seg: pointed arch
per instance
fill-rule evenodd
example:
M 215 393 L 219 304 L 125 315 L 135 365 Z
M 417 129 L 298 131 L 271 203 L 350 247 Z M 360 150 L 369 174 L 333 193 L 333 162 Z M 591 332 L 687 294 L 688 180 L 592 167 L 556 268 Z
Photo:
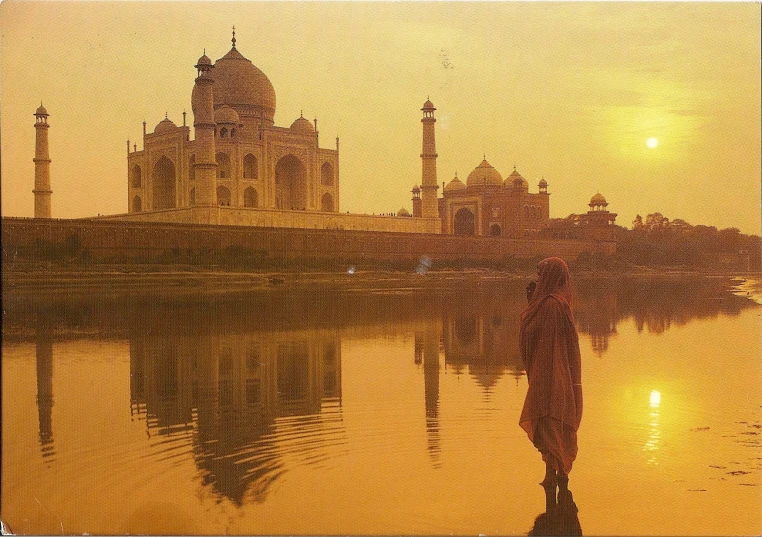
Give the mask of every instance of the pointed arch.
M 133 167 L 131 173 L 131 184 L 132 188 L 142 188 L 142 171 L 140 166 L 136 164 Z
M 321 184 L 325 186 L 333 186 L 334 182 L 334 171 L 333 167 L 330 162 L 325 162 L 321 168 Z
M 330 193 L 324 193 L 321 199 L 321 211 L 326 212 L 334 212 L 334 207 L 333 198 Z
M 159 209 L 176 208 L 176 169 L 174 163 L 165 156 L 161 156 L 154 165 L 152 177 L 153 189 L 153 209 Z
M 217 179 L 226 179 L 231 177 L 231 164 L 230 157 L 226 153 L 220 152 L 216 154 L 216 161 L 218 165 L 217 170 Z
M 281 158 L 276 165 L 275 172 L 276 208 L 287 209 L 300 209 L 305 208 L 307 204 L 306 188 L 306 179 L 307 173 L 305 165 L 295 156 L 290 154 Z
M 244 192 L 244 207 L 248 207 L 255 208 L 258 206 L 258 198 L 257 191 L 252 187 L 247 187 Z
M 257 158 L 252 154 L 250 153 L 244 156 L 243 163 L 243 179 L 249 179 L 256 180 L 258 177 L 258 167 Z
M 230 191 L 227 187 L 223 186 L 218 186 L 216 190 L 217 194 L 218 204 L 220 206 L 231 206 L 231 195 Z
M 459 235 L 475 235 L 475 216 L 473 212 L 467 208 L 464 207 L 457 211 L 454 217 L 454 234 Z
M 500 225 L 498 224 L 492 224 L 490 227 L 490 236 L 501 236 L 502 234 L 502 230 Z

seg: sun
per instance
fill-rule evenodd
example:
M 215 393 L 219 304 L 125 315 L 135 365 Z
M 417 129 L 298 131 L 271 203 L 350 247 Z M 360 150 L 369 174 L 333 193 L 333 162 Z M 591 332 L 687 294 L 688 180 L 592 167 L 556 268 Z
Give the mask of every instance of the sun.
M 652 137 L 647 140 L 646 144 L 648 148 L 653 149 L 657 147 L 658 145 L 658 139 L 654 137 Z

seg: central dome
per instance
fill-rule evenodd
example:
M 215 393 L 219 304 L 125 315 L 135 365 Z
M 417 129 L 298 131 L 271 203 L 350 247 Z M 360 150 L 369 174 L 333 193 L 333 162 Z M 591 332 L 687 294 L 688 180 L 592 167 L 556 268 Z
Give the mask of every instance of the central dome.
M 469 187 L 478 186 L 500 186 L 503 182 L 501 175 L 495 168 L 484 159 L 481 164 L 470 173 L 466 181 L 466 185 Z
M 226 104 L 236 110 L 239 114 L 258 116 L 272 122 L 275 113 L 276 97 L 273 86 L 265 74 L 240 53 L 234 46 L 227 54 L 215 62 L 211 75 L 215 83 L 213 87 L 214 103 L 215 109 Z

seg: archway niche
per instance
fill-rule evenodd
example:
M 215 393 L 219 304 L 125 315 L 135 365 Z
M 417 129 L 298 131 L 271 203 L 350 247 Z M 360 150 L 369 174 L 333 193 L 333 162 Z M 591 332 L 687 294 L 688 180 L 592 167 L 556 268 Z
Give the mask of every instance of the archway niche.
M 154 165 L 152 181 L 153 185 L 153 209 L 159 209 L 176 208 L 176 179 L 175 166 L 172 161 L 163 155 Z
M 189 163 L 189 180 L 191 181 L 195 180 L 195 154 L 190 156 Z
M 490 236 L 501 236 L 502 232 L 501 228 L 499 224 L 492 224 L 490 227 Z
M 218 204 L 220 206 L 231 206 L 231 195 L 230 191 L 227 187 L 223 186 L 218 186 L 216 190 L 217 194 Z
M 325 193 L 321 199 L 321 211 L 326 212 L 334 212 L 334 206 L 333 199 L 330 193 Z
M 141 169 L 139 165 L 135 165 L 132 170 L 131 184 L 132 188 L 142 188 L 142 173 Z
M 258 177 L 257 161 L 256 157 L 252 154 L 247 154 L 243 160 L 243 179 L 249 179 L 256 180 Z
M 333 166 L 327 162 L 322 165 L 321 170 L 321 184 L 325 186 L 333 186 L 334 182 L 334 173 Z
M 138 196 L 134 196 L 132 203 L 132 212 L 142 212 L 142 201 L 140 197 Z
M 231 178 L 231 166 L 230 157 L 225 153 L 220 152 L 216 154 L 216 161 L 218 165 L 217 170 L 217 178 L 222 179 Z
M 189 194 L 189 204 L 190 206 L 194 206 L 195 204 L 195 188 L 191 188 Z
M 475 216 L 468 208 L 462 208 L 456 212 L 454 219 L 454 235 L 475 235 Z
M 257 191 L 251 187 L 247 187 L 244 192 L 244 207 L 248 207 L 255 208 L 258 206 L 258 198 Z
M 280 159 L 276 165 L 275 170 L 275 182 L 276 208 L 281 209 L 286 209 L 297 210 L 306 208 L 307 203 L 306 186 L 306 169 L 303 163 L 296 157 L 292 155 L 287 155 Z

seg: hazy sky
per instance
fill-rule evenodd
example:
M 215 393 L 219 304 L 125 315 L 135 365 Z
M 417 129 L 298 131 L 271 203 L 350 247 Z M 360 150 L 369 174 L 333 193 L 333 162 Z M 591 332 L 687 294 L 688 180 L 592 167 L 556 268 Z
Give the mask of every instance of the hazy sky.
M 338 3 L 34 2 L 6 1 L 0 5 L 0 117 L 2 160 L 2 215 L 33 216 L 35 110 L 42 101 L 49 112 L 53 216 L 64 218 L 127 212 L 126 139 L 142 144 L 142 120 L 150 132 L 165 115 L 180 125 L 184 109 L 192 125 L 190 98 L 196 71 L 193 66 L 204 50 L 215 61 L 230 49 L 231 26 L 236 26 L 237 48 L 269 77 L 277 95 L 276 125 L 287 126 L 300 115 L 318 119 L 321 147 L 333 148 L 340 135 L 340 210 L 363 213 L 411 210 L 410 189 L 421 180 L 421 110 L 428 96 L 436 107 L 439 184 L 457 174 L 463 180 L 485 157 L 505 178 L 516 166 L 536 193 L 541 176 L 549 182 L 552 218 L 586 211 L 591 195 L 603 193 L 621 225 L 629 226 L 636 215 L 659 211 L 669 218 L 760 233 L 760 5 L 755 3 Z M 659 140 L 655 149 L 647 147 L 649 137 Z

